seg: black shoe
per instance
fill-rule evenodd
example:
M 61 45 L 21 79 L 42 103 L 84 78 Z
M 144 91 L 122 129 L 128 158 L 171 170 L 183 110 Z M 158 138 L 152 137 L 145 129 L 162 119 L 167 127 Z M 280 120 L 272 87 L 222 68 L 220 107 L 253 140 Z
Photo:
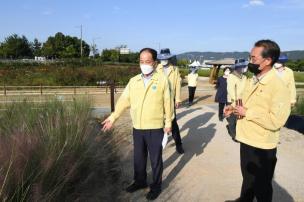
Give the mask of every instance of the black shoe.
M 184 153 L 184 149 L 183 149 L 182 145 L 176 145 L 176 150 L 179 154 L 183 154 Z
M 225 200 L 225 202 L 240 202 L 241 201 L 240 198 L 238 198 L 234 200 Z
M 154 200 L 161 194 L 161 190 L 151 190 L 147 193 L 146 198 L 148 200 Z
M 132 193 L 141 189 L 147 188 L 149 186 L 145 185 L 138 185 L 134 183 L 132 184 L 125 189 L 127 191 L 125 192 Z

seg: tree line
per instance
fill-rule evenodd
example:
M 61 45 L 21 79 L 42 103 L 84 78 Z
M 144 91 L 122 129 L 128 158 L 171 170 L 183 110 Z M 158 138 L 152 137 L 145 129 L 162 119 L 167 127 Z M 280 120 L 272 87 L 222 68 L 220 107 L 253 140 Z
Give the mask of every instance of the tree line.
M 0 42 L 0 59 L 31 59 L 35 57 L 45 57 L 48 59 L 56 59 L 77 58 L 81 58 L 81 39 L 58 32 L 53 36 L 49 36 L 45 42 L 41 42 L 36 37 L 33 41 L 29 41 L 26 36 L 22 35 L 13 34 L 5 38 L 3 42 Z M 86 42 L 82 40 L 83 57 L 88 58 L 89 56 L 100 59 L 103 61 L 116 62 L 137 63 L 139 54 L 138 53 L 120 54 L 119 48 L 107 49 L 103 50 L 101 54 L 99 54 L 95 44 L 91 46 Z M 90 52 L 92 53 L 90 56 Z

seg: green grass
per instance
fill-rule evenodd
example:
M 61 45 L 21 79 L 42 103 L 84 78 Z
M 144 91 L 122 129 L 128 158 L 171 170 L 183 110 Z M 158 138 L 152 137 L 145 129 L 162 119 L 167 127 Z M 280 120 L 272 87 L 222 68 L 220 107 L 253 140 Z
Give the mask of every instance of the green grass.
M 211 70 L 205 70 L 202 69 L 198 70 L 198 75 L 204 77 L 209 77 L 210 75 Z M 221 70 L 220 72 L 222 72 Z
M 119 186 L 120 168 L 117 152 L 118 145 L 113 142 L 113 135 L 102 134 L 96 127 L 98 123 L 91 116 L 90 103 L 88 99 L 81 99 L 75 100 L 71 103 L 65 103 L 55 100 L 40 104 L 35 104 L 27 102 L 19 103 L 14 103 L 1 106 L 0 118 L 0 201 L 73 201 L 81 199 L 85 200 L 86 196 L 93 197 L 100 194 L 98 201 L 104 199 L 109 200 L 119 196 L 119 191 L 114 182 Z M 94 141 L 98 134 L 102 137 L 98 142 Z
M 300 115 L 304 115 L 304 97 L 302 96 L 303 97 L 299 97 L 299 98 L 295 106 L 295 107 L 292 108 L 292 112 L 290 113 Z
M 294 72 L 295 81 L 298 82 L 304 82 L 304 72 Z

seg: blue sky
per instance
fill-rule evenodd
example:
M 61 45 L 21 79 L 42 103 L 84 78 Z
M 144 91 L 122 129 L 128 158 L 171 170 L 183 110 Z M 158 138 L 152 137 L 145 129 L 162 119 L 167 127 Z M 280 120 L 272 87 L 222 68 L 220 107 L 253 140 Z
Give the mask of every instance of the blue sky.
M 75 0 L 7 0 L 1 2 L 0 23 L 0 40 L 3 41 L 5 37 L 13 33 L 26 36 L 31 40 L 37 38 L 42 41 L 46 40 L 48 36 L 53 35 L 58 32 L 75 36 L 80 36 L 80 29 L 76 26 L 83 25 L 84 40 L 91 44 L 94 37 L 99 49 L 112 48 L 121 44 L 126 44 L 133 52 L 145 47 L 152 47 L 158 49 L 160 43 L 161 48 L 169 47 L 173 53 L 180 53 L 188 51 L 249 51 L 253 43 L 258 39 L 269 38 L 277 41 L 283 50 L 304 50 L 304 0 L 188 0 L 184 1 L 162 0 L 145 1 L 141 0 L 89 0 L 85 1 Z

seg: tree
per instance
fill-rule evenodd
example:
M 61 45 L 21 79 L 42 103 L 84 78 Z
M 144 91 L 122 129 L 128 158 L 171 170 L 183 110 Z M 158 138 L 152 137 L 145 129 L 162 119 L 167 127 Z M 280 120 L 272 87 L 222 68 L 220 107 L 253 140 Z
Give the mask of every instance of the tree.
M 105 61 L 118 62 L 119 60 L 119 51 L 114 49 L 104 49 L 102 53 L 102 57 L 103 61 Z
M 67 35 L 65 35 L 59 32 L 52 36 L 48 37 L 47 41 L 43 44 L 42 51 L 42 55 L 53 58 L 79 58 L 81 53 L 80 54 L 81 44 L 81 40 L 76 37 L 72 37 Z M 83 56 L 88 57 L 90 52 L 90 48 L 88 44 L 84 41 L 82 41 L 83 51 Z
M 14 34 L 9 36 L 8 36 L 1 45 L 0 50 L 1 48 L 1 53 L 4 58 L 18 59 L 23 58 L 29 58 L 33 56 L 33 52 L 31 46 L 31 44 L 25 36 L 20 37 L 16 34 Z
M 4 55 L 2 43 L 0 43 L 0 58 L 4 58 Z
M 286 65 L 286 66 L 290 68 L 294 71 L 304 71 L 304 60 L 300 60 L 294 61 L 291 60 L 287 62 Z
M 185 59 L 182 59 L 177 61 L 177 66 L 182 67 L 187 67 L 189 63 L 189 61 Z
M 35 38 L 33 43 L 32 46 L 34 56 L 41 56 L 41 52 L 42 44 L 37 40 L 39 39 Z
M 129 63 L 138 63 L 139 61 L 139 54 L 137 51 L 137 53 L 121 54 L 120 57 L 120 62 Z
M 94 57 L 92 58 L 98 57 L 99 53 L 98 54 L 99 51 L 96 44 L 92 44 L 91 47 L 91 55 L 90 56 Z

